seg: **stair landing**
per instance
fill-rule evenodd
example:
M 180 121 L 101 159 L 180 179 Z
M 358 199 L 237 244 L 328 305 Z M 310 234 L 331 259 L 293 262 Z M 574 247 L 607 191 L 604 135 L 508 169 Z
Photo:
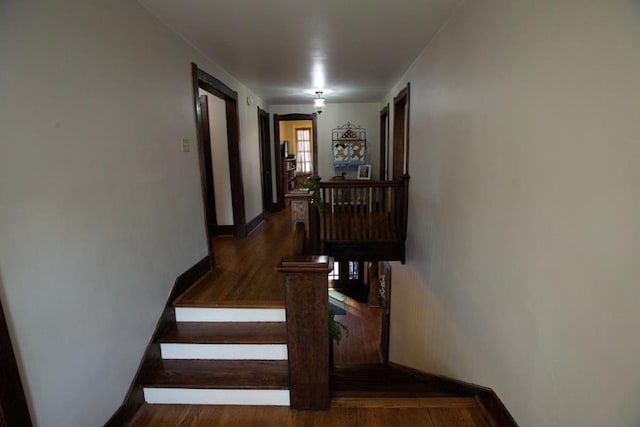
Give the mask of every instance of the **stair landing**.
M 293 236 L 289 210 L 285 209 L 279 212 L 266 216 L 264 221 L 251 235 L 240 239 L 232 237 L 220 236 L 213 238 L 213 250 L 215 254 L 217 268 L 202 279 L 175 301 L 175 307 L 284 308 L 284 288 L 282 275 L 274 269 L 280 259 L 291 254 Z

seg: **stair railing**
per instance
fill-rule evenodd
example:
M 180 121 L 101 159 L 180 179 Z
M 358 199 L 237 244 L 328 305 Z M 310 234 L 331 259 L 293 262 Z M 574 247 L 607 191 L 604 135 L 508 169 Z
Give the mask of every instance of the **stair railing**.
M 318 231 L 320 241 L 373 241 L 402 240 L 406 239 L 408 189 L 409 175 L 404 175 L 401 180 L 391 181 L 363 180 L 334 180 L 319 183 L 319 191 L 321 192 L 322 206 L 320 210 Z

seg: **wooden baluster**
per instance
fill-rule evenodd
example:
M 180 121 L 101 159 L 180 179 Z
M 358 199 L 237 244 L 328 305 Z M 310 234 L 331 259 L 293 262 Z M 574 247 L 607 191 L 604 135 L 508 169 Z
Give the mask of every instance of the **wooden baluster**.
M 323 220 L 323 226 L 321 240 L 327 240 L 330 235 L 330 228 L 331 206 L 331 202 L 328 198 L 329 193 L 327 188 L 322 188 L 323 208 L 322 216 Z
M 362 234 L 361 211 L 361 206 L 362 202 L 361 197 L 361 188 L 356 187 L 354 190 L 354 217 L 355 223 L 353 227 L 356 233 L 354 239 L 357 240 L 362 240 Z
M 373 228 L 373 237 L 372 235 L 373 240 L 379 240 L 379 236 L 380 228 L 384 226 L 384 224 L 379 222 L 379 218 L 381 218 L 380 212 L 381 204 L 381 196 L 380 196 L 382 188 L 378 188 L 380 187 L 374 189 L 373 203 L 375 203 L 372 208 L 373 213 L 373 217 L 375 226 Z
M 371 223 L 370 218 L 371 220 L 370 209 L 370 204 L 371 202 L 369 194 L 371 187 L 363 187 L 362 191 L 365 202 L 363 205 L 363 222 L 365 223 L 364 230 L 364 234 L 363 238 L 369 241 L 370 237 Z
M 336 205 L 335 204 L 336 202 L 334 197 L 335 195 L 335 190 L 333 189 L 329 189 L 330 194 L 331 206 L 331 235 L 328 240 L 335 240 L 336 232 L 335 209 Z
M 368 240 L 370 239 L 371 221 L 370 222 L 371 217 L 369 209 L 370 209 L 370 202 L 369 191 L 371 187 L 364 187 L 362 190 L 363 201 L 362 214 L 363 223 L 365 224 L 363 228 L 364 233 L 363 234 L 363 239 Z
M 357 223 L 356 225 L 357 235 L 356 240 L 363 240 L 363 225 L 361 220 L 362 218 L 362 189 L 358 187 L 359 188 L 354 188 L 356 195 L 356 205 L 357 211 L 355 219 Z

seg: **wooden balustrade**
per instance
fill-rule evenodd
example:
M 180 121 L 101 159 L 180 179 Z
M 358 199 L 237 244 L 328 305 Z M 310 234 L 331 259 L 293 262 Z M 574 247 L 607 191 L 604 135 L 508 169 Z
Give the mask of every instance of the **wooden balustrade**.
M 312 205 L 314 193 L 293 193 L 286 196 L 291 199 L 292 222 L 294 229 L 293 256 L 282 260 L 276 269 L 284 275 L 289 368 L 290 404 L 292 408 L 321 410 L 329 407 L 328 273 L 333 269 L 333 259 L 355 261 L 405 260 L 404 244 L 407 227 L 408 185 L 409 177 L 405 176 L 399 181 L 339 181 L 323 182 L 317 187 L 322 199 L 321 210 Z M 332 256 L 309 256 L 315 254 L 324 253 Z
M 408 192 L 409 175 L 405 175 L 398 181 L 338 180 L 318 183 L 322 201 L 322 208 L 319 213 L 315 209 L 311 210 L 314 216 L 310 216 L 310 247 L 319 248 L 321 252 L 328 254 L 342 260 L 400 260 L 404 262 L 405 257 L 404 248 L 407 226 Z

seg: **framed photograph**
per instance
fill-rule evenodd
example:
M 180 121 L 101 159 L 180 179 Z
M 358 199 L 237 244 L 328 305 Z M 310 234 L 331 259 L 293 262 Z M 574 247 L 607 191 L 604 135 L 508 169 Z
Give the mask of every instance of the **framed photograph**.
M 371 165 L 367 164 L 366 165 L 362 165 L 358 166 L 357 179 L 370 180 L 371 178 Z

